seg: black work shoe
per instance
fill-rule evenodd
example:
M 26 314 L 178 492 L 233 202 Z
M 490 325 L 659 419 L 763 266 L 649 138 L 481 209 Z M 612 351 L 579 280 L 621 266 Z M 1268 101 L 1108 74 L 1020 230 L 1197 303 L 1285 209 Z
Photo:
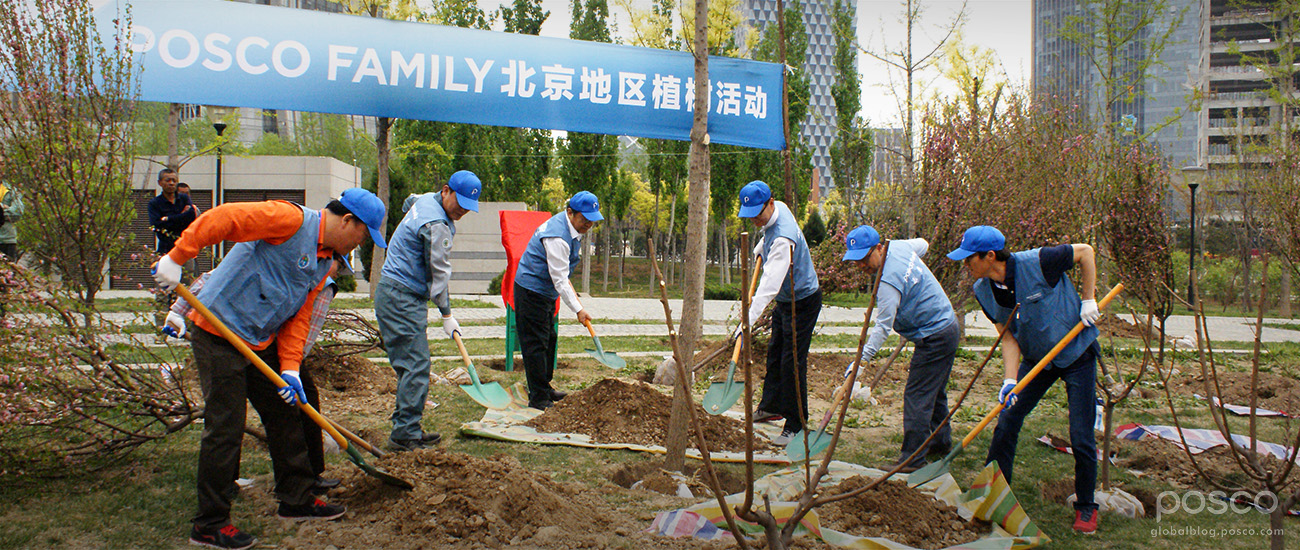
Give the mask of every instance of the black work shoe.
M 387 443 L 387 449 L 396 452 L 404 452 L 418 450 L 424 448 L 424 443 L 422 439 L 395 439 L 390 437 Z
M 558 390 L 551 390 L 551 402 L 557 402 L 563 400 L 569 393 L 564 391 Z
M 339 486 L 341 482 L 341 480 L 334 478 L 326 478 L 318 476 L 310 490 L 314 495 L 322 495 Z
M 203 529 L 196 526 L 192 528 L 189 541 L 191 545 L 223 549 L 243 550 L 254 546 L 257 542 L 256 538 L 229 524 L 218 529 Z
M 423 444 L 423 446 L 433 446 L 437 445 L 441 442 L 442 438 L 440 434 L 433 432 L 423 432 L 420 440 Z
M 305 520 L 332 520 L 343 516 L 347 509 L 343 505 L 331 504 L 317 498 L 312 503 L 301 505 L 291 505 L 281 502 L 277 514 L 281 519 L 300 521 Z
M 953 447 L 950 442 L 947 446 L 931 446 L 927 453 L 927 456 L 934 456 L 945 457 L 951 452 Z
M 753 417 L 753 422 L 774 422 L 783 418 L 782 415 L 761 410 L 755 410 Z
M 548 400 L 534 401 L 530 400 L 528 407 L 544 411 L 554 405 L 554 403 L 552 400 Z

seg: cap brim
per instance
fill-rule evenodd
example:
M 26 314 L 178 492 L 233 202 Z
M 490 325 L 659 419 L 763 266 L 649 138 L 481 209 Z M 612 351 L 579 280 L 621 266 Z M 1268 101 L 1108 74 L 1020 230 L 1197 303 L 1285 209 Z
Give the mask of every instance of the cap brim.
M 456 192 L 457 203 L 463 208 L 477 213 L 479 210 L 477 200 L 464 196 Z
M 373 241 L 375 244 L 381 248 L 386 248 L 386 242 L 383 235 L 377 230 L 372 227 L 367 226 Z
M 950 260 L 959 261 L 963 260 L 972 255 L 976 253 L 975 251 L 970 251 L 962 248 L 958 248 L 946 255 Z
M 598 210 L 590 212 L 579 212 L 589 221 L 594 222 L 598 222 L 604 220 L 604 218 Z
M 753 218 L 760 214 L 766 206 L 766 202 L 756 206 L 742 206 L 739 210 L 738 217 L 743 218 Z
M 870 247 L 865 249 L 847 249 L 841 261 L 857 261 L 866 257 L 870 251 Z

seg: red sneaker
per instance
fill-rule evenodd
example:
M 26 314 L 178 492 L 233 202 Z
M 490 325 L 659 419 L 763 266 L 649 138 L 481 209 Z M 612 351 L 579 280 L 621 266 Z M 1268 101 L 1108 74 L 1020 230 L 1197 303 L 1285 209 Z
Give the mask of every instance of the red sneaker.
M 1085 511 L 1076 511 L 1076 518 L 1073 525 L 1073 529 L 1077 532 L 1084 534 L 1090 535 L 1096 532 L 1098 524 L 1098 515 L 1097 510 L 1090 509 Z

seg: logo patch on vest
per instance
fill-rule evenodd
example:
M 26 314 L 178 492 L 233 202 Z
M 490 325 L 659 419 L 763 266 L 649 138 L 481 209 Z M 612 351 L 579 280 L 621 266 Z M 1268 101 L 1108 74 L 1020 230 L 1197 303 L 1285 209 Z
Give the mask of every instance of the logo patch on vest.
M 305 253 L 298 262 L 298 267 L 301 269 L 306 269 L 309 264 L 309 258 Z

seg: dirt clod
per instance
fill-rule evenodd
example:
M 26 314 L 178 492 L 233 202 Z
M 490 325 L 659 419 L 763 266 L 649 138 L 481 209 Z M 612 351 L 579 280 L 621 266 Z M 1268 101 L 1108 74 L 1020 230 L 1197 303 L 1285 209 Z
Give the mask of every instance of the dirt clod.
M 589 435 L 597 443 L 629 443 L 645 445 L 664 445 L 672 404 L 672 397 L 661 393 L 648 384 L 617 379 L 604 379 L 585 389 L 571 394 L 526 424 L 542 432 L 553 433 L 579 433 Z M 701 406 L 695 405 L 697 419 L 703 423 L 706 439 L 711 450 L 741 452 L 745 451 L 745 433 L 743 422 L 723 416 L 706 414 Z M 754 450 L 772 450 L 765 439 L 754 437 Z
M 980 521 L 968 522 L 962 519 L 954 507 L 948 506 L 930 496 L 909 487 L 902 481 L 890 480 L 856 497 L 835 502 L 820 508 L 819 513 L 822 525 L 857 536 L 866 537 L 881 537 L 921 549 L 937 549 L 971 542 L 989 533 L 991 524 Z M 873 479 L 855 475 L 832 489 L 832 494 L 842 494 L 870 484 Z

